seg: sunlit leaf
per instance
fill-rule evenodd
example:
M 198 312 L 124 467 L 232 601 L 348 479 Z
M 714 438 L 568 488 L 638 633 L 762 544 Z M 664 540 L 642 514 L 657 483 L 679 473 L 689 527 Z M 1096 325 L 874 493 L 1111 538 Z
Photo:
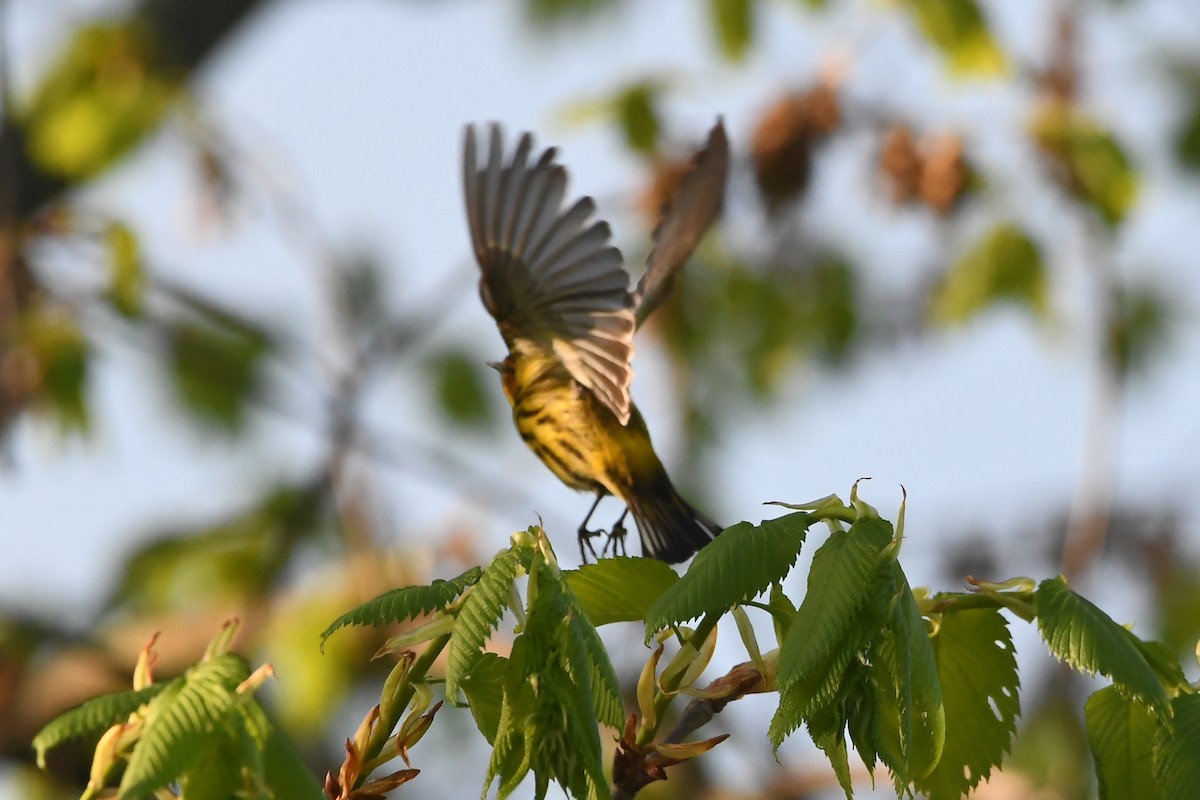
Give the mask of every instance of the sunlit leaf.
M 84 179 L 112 164 L 159 125 L 181 90 L 181 75 L 161 69 L 156 62 L 155 45 L 147 29 L 132 21 L 86 25 L 78 29 L 68 47 L 42 80 L 21 115 L 28 137 L 30 154 L 42 170 L 65 179 Z
M 121 795 L 132 797 L 142 796 L 177 779 L 193 765 L 210 740 L 212 731 L 225 726 L 226 717 L 238 701 L 236 686 L 249 675 L 249 670 L 242 658 L 228 654 L 193 666 L 183 677 L 169 684 L 151 703 L 141 736 L 129 759 L 128 765 L 121 782 Z
M 1005 56 L 989 29 L 979 6 L 975 0 L 903 0 L 914 15 L 923 33 L 936 48 L 942 52 L 952 72 L 966 75 L 989 76 L 1003 72 L 1006 68 Z
M 1048 280 L 1039 247 L 1025 232 L 1011 224 L 1002 224 L 990 230 L 953 265 L 935 289 L 930 299 L 930 313 L 934 320 L 943 324 L 962 323 L 993 304 L 1002 301 L 1016 302 L 1028 308 L 1039 318 L 1048 312 Z
M 55 746 L 73 739 L 98 736 L 110 726 L 126 719 L 129 715 L 162 691 L 166 684 L 155 684 L 140 690 L 99 695 L 57 716 L 37 733 L 32 742 L 40 766 L 44 768 L 45 754 Z
M 452 703 L 457 702 L 458 682 L 469 675 L 491 632 L 495 629 L 511 600 L 513 583 L 526 562 L 526 556 L 520 549 L 514 548 L 502 552 L 481 572 L 476 569 L 477 580 L 462 604 L 449 642 L 446 673 L 446 696 Z
M 128 317 L 137 317 L 142 313 L 146 280 L 144 275 L 140 247 L 136 236 L 128 226 L 115 222 L 106 230 L 106 241 L 109 252 L 109 278 L 108 297 L 118 312 Z
M 1129 157 L 1112 132 L 1074 107 L 1060 103 L 1045 106 L 1037 113 L 1032 123 L 1033 135 L 1055 168 L 1055 175 L 1068 191 L 1086 202 L 1110 225 L 1116 225 L 1124 220 L 1137 198 L 1139 179 Z
M 1134 636 L 1089 601 L 1070 590 L 1062 577 L 1043 581 L 1035 593 L 1035 603 L 1039 631 L 1052 653 L 1075 668 L 1090 674 L 1101 674 L 1111 679 L 1119 690 L 1143 702 L 1159 715 L 1164 716 L 1169 713 L 1167 694 L 1158 677 L 1134 642 Z
M 641 620 L 660 595 L 678 581 L 678 576 L 671 567 L 663 562 L 651 559 L 619 556 L 601 560 L 564 573 L 571 590 L 593 624 L 598 626 L 620 621 Z
M 959 798 L 989 776 L 992 769 L 997 768 L 1011 745 L 1020 708 L 1018 676 L 1012 639 L 1004 617 L 995 609 L 957 611 L 943 614 L 932 639 L 945 711 L 945 743 L 940 760 L 928 775 L 917 779 L 915 786 L 933 800 Z
M 437 579 L 428 585 L 404 587 L 391 590 L 345 613 L 332 622 L 320 635 L 322 642 L 337 630 L 348 625 L 358 625 L 379 626 L 419 617 L 444 607 L 480 579 L 481 571 L 479 567 L 472 567 L 451 580 Z

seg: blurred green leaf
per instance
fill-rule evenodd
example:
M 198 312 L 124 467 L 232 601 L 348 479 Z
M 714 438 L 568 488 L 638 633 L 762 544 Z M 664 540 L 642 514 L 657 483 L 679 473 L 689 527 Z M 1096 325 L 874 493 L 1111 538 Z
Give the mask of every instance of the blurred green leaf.
M 173 531 L 142 545 L 127 559 L 110 605 L 142 613 L 194 607 L 212 600 L 242 599 L 265 591 L 274 581 L 296 542 L 319 528 L 320 508 L 325 496 L 321 489 L 282 487 L 272 491 L 259 504 L 216 525 L 195 530 Z
M 85 394 L 89 362 L 89 346 L 75 319 L 62 309 L 47 305 L 37 305 L 23 316 L 19 324 L 13 348 L 17 356 L 9 356 L 21 369 L 22 390 L 32 392 L 37 404 L 52 413 L 64 430 L 87 430 L 89 418 Z
M 248 326 L 230 324 L 218 326 L 213 324 L 184 321 L 169 331 L 168 347 L 172 379 L 180 400 L 201 421 L 232 433 L 240 430 L 244 423 L 247 404 L 256 394 L 260 385 L 262 361 L 270 346 L 265 334 Z
M 667 299 L 652 325 L 660 331 L 675 356 L 692 368 L 705 373 L 714 391 L 741 392 L 747 387 L 756 399 L 769 399 L 781 381 L 808 358 L 818 358 L 828 365 L 839 365 L 849 358 L 860 331 L 859 292 L 855 271 L 848 263 L 832 255 L 807 264 L 759 269 L 743 262 L 722 260 L 693 264 L 679 278 L 674 294 Z
M 658 110 L 658 99 L 662 88 L 659 83 L 651 81 L 641 81 L 625 88 L 613 99 L 613 109 L 617 123 L 624 136 L 627 146 L 634 152 L 645 155 L 652 155 L 656 153 L 661 132 L 660 116 Z
M 44 171 L 66 179 L 84 179 L 108 167 L 160 123 L 181 90 L 181 76 L 158 68 L 152 35 L 135 21 L 91 24 L 77 29 L 70 44 L 49 71 L 20 115 L 27 133 L 31 156 Z
M 113 223 L 107 228 L 105 236 L 109 251 L 109 278 L 108 297 L 118 312 L 127 317 L 139 317 L 143 309 L 145 285 L 146 281 L 139 244 L 136 236 L 128 226 L 121 223 Z
M 1169 312 L 1167 297 L 1150 286 L 1116 288 L 1111 299 L 1107 336 L 1107 355 L 1118 376 L 1125 377 L 1144 369 L 1164 342 L 1169 325 Z
M 613 0 L 526 0 L 526 8 L 528 17 L 534 22 L 543 25 L 550 25 L 587 17 L 606 9 L 615 7 L 617 3 Z
M 1035 788 L 1063 800 L 1084 800 L 1094 796 L 1089 788 L 1093 776 L 1089 751 L 1077 701 L 1060 681 L 1042 690 L 1046 696 L 1043 703 L 1023 716 L 1020 736 L 1015 738 L 1011 755 L 1006 761 L 1006 769 L 1020 774 Z
M 978 4 L 973 0 L 903 0 L 916 18 L 923 33 L 946 58 L 952 73 L 977 76 L 988 76 L 1002 73 L 1007 67 L 1006 58 L 990 31 Z
M 1136 200 L 1138 189 L 1138 176 L 1127 154 L 1112 132 L 1070 105 L 1060 103 L 1045 106 L 1034 116 L 1032 132 L 1039 145 L 1051 159 L 1056 168 L 1055 175 L 1067 190 L 1093 207 L 1107 224 L 1116 225 L 1123 221 Z
M 1177 135 L 1176 144 L 1176 152 L 1181 164 L 1193 170 L 1200 169 L 1200 76 L 1192 76 L 1190 83 L 1190 95 L 1187 101 L 1189 105 L 1184 121 Z
M 754 28 L 755 0 L 709 0 L 710 17 L 723 56 L 732 61 L 739 61 L 743 59 L 753 40 Z
M 316 647 L 321 632 L 331 618 L 343 611 L 358 596 L 339 584 L 332 587 L 320 586 L 277 606 L 263 643 L 266 656 L 280 675 L 286 675 L 285 690 L 276 693 L 274 706 L 283 725 L 294 735 L 310 740 L 319 738 L 330 718 L 338 714 L 342 701 L 353 692 L 364 669 L 364 662 L 370 657 L 372 641 L 379 643 L 368 631 L 356 631 L 322 642 L 320 650 Z
M 1047 314 L 1048 298 L 1047 276 L 1039 248 L 1024 231 L 1012 224 L 1001 224 L 990 230 L 951 267 L 930 297 L 930 314 L 940 324 L 962 323 L 994 303 L 1004 300 L 1014 301 L 1028 307 L 1038 318 Z
M 486 367 L 480 360 L 463 351 L 455 350 L 436 354 L 427 362 L 435 388 L 439 410 L 451 421 L 460 425 L 479 428 L 488 425 L 492 420 L 491 408 L 483 380 Z

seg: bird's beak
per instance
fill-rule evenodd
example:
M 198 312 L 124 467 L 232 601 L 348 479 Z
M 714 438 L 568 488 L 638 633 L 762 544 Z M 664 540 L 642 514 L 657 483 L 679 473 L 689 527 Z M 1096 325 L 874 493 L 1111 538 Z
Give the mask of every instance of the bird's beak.
M 503 372 L 503 362 L 497 361 L 489 361 L 485 364 L 498 372 Z

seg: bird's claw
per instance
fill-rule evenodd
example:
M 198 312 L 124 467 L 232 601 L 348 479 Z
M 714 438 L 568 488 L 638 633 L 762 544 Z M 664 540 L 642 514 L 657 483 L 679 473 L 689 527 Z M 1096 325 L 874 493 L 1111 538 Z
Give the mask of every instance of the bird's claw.
M 627 555 L 627 551 L 625 543 L 625 539 L 627 531 L 620 519 L 606 535 L 606 540 L 601 552 L 602 557 L 608 555 L 611 546 L 613 556 L 622 555 Z

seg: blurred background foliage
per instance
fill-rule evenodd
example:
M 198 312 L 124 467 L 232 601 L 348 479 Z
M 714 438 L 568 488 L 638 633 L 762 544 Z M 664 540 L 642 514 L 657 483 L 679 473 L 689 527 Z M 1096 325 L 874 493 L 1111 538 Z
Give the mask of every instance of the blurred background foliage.
M 319 348 L 309 347 L 197 279 L 178 285 L 146 259 L 136 220 L 81 200 L 89 184 L 135 160 L 167 122 L 183 127 L 187 147 L 171 151 L 197 170 L 196 192 L 218 226 L 249 225 L 254 169 L 210 116 L 198 87 L 208 61 L 235 36 L 258 36 L 250 24 L 281 24 L 280 4 L 249 0 L 139 0 L 112 3 L 68 28 L 27 93 L 16 94 L 5 70 L 0 151 L 0 433 L 7 443 L 47 423 L 62 437 L 89 437 L 99 423 L 92 386 L 112 342 L 132 343 L 158 364 L 144 390 L 169 395 L 201 437 L 261 450 L 264 473 L 274 468 L 255 426 L 290 413 L 297 385 L 319 389 L 318 427 L 325 457 L 311 476 L 277 485 L 239 508 L 227 498 L 211 498 L 208 522 L 145 532 L 125 559 L 104 608 L 55 614 L 0 607 L 0 749 L 10 790 L 29 798 L 72 797 L 87 776 L 86 748 L 56 752 L 52 778 L 32 771 L 29 739 L 51 716 L 88 696 L 125 686 L 138 650 L 153 630 L 164 630 L 162 675 L 191 661 L 226 616 L 242 617 L 245 649 L 283 675 L 269 696 L 272 708 L 320 773 L 334 764 L 358 714 L 345 711 L 388 672 L 367 660 L 383 640 L 367 633 L 339 636 L 321 657 L 315 635 L 346 608 L 394 586 L 427 581 L 478 561 L 483 542 L 452 521 L 426 545 L 404 541 L 406 515 L 371 476 L 380 461 L 435 475 L 447 491 L 482 505 L 538 505 L 502 476 L 479 472 L 458 450 L 493 446 L 511 433 L 483 355 L 464 337 L 430 348 L 421 345 L 448 307 L 475 289 L 459 272 L 439 290 L 397 306 L 390 288 L 404 271 L 361 248 L 330 246 L 309 229 L 303 197 L 273 197 L 278 225 L 317 272 Z M 686 480 L 696 486 L 721 454 L 713 433 L 765 408 L 779 407 L 797 374 L 829 375 L 874 354 L 966 325 L 999 305 L 1022 308 L 1030 326 L 1063 325 L 1056 298 L 1072 273 L 1043 231 L 1028 229 L 1012 212 L 1014 176 L 985 167 L 970 119 L 933 120 L 847 93 L 854 53 L 828 58 L 810 74 L 778 69 L 772 100 L 732 133 L 736 161 L 722 226 L 710 237 L 647 330 L 668 356 L 687 455 Z M 888 26 L 911 26 L 947 82 L 1012 85 L 1026 107 L 1025 142 L 1039 157 L 1020 179 L 1056 194 L 1062 229 L 1085 230 L 1084 267 L 1095 360 L 1079 494 L 1039 530 L 983 530 L 938 553 L 952 581 L 973 570 L 1005 578 L 1020 561 L 989 543 L 1013 535 L 1039 549 L 1043 574 L 1115 574 L 1141 590 L 1165 643 L 1182 656 L 1200 637 L 1200 566 L 1190 554 L 1197 537 L 1175 508 L 1112 508 L 1120 401 L 1136 378 L 1173 355 L 1169 343 L 1192 319 L 1186 290 L 1114 263 L 1124 225 L 1166 178 L 1200 194 L 1200 64 L 1164 47 L 1138 79 L 1177 107 L 1163 138 L 1176 148 L 1148 172 L 1093 106 L 1084 30 L 1102 15 L 1154 13 L 1162 3 L 1142 0 L 1030 5 L 1021 24 L 1047 27 L 1047 52 L 1031 63 L 1007 50 L 984 0 L 896 0 L 885 17 L 869 4 L 829 0 L 710 0 L 704 5 L 713 64 L 734 72 L 755 62 L 768 11 L 810 20 L 840 11 L 870 37 Z M 574 125 L 608 127 L 641 171 L 628 191 L 644 229 L 651 230 L 688 157 L 669 110 L 680 93 L 700 94 L 709 75 L 636 75 L 611 65 L 597 70 L 594 96 L 553 111 Z M 814 177 L 839 146 L 858 143 L 858 172 L 897 214 L 920 220 L 937 256 L 922 280 L 870 285 L 858 252 L 808 226 Z M 1087 798 L 1087 750 L 1069 677 L 1057 674 L 1025 694 L 1022 737 L 1006 770 L 978 796 Z M 739 794 L 700 764 L 646 797 L 801 797 L 827 794 L 833 783 L 823 767 L 787 766 Z M 526 0 L 510 8 L 539 40 L 565 42 L 581 27 L 626 13 L 617 0 Z M 362 396 L 382 375 L 421 388 L 424 408 L 398 413 L 390 436 L 368 427 Z M 53 548 L 55 532 L 7 518 L 3 536 L 33 536 Z M 433 448 L 405 435 L 443 422 L 454 433 Z M 729 745 L 762 756 L 767 740 L 746 734 Z M 865 238 L 879 234 L 867 221 L 844 220 Z M 10 456 L 8 481 L 33 466 Z M 397 186 L 397 210 L 411 202 Z

